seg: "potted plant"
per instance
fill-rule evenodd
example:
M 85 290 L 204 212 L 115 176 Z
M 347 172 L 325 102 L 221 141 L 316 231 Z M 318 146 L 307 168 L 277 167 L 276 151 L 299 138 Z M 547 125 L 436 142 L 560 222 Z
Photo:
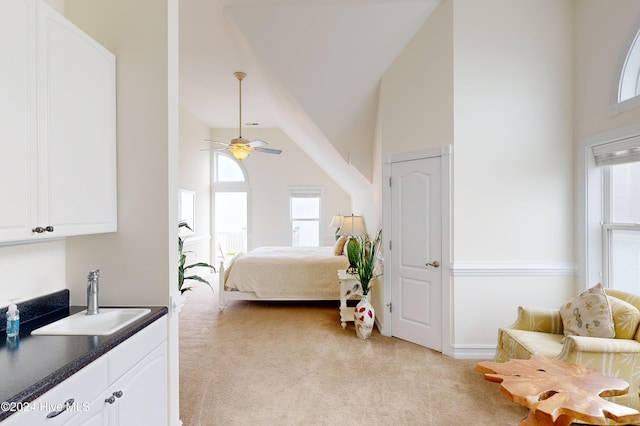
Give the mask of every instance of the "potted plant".
M 182 295 L 185 291 L 190 291 L 192 287 L 185 286 L 184 283 L 187 280 L 195 280 L 206 284 L 213 289 L 208 281 L 198 275 L 191 275 L 185 276 L 185 272 L 189 269 L 197 267 L 204 267 L 209 268 L 216 272 L 216 268 L 206 262 L 198 262 L 187 265 L 185 265 L 188 252 L 183 251 L 184 241 L 182 237 L 178 236 L 179 257 L 178 274 L 178 289 Z M 185 221 L 179 223 L 179 228 L 185 227 L 190 230 L 192 230 Z
M 367 296 L 370 290 L 371 281 L 376 277 L 380 275 L 376 273 L 377 265 L 377 257 L 381 242 L 381 236 L 382 230 L 379 230 L 376 237 L 372 242 L 368 236 L 363 237 L 356 247 L 356 273 L 359 279 L 363 294 Z
M 365 339 L 370 337 L 375 319 L 375 311 L 369 300 L 369 293 L 371 288 L 372 280 L 381 274 L 377 274 L 377 257 L 381 242 L 381 236 L 382 230 L 379 230 L 372 242 L 368 236 L 363 237 L 359 243 L 356 262 L 356 274 L 359 280 L 363 295 L 362 299 L 356 306 L 354 310 L 354 321 L 358 337 Z

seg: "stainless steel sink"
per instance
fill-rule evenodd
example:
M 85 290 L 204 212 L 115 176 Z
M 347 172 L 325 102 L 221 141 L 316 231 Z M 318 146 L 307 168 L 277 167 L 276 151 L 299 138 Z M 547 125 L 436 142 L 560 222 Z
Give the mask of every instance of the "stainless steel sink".
M 31 335 L 109 335 L 116 332 L 140 318 L 149 313 L 151 309 L 145 308 L 100 308 L 99 313 L 94 315 L 86 315 L 86 310 L 69 316 L 32 331 Z

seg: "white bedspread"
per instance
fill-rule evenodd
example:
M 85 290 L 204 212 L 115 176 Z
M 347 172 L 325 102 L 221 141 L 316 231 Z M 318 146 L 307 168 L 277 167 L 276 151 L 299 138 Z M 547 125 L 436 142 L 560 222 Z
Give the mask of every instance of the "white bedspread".
M 261 247 L 244 254 L 239 254 L 235 256 L 225 273 L 225 290 L 236 290 L 244 292 L 252 292 L 262 298 L 313 299 L 339 299 L 339 283 L 337 275 L 338 269 L 346 269 L 349 263 L 346 255 L 335 256 L 333 247 Z

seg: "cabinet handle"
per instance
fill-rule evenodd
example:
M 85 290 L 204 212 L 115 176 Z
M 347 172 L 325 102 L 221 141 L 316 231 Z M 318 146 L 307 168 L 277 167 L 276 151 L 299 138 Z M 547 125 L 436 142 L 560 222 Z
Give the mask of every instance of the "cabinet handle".
M 123 396 L 123 392 L 121 391 L 114 391 L 111 396 L 105 399 L 105 403 L 112 404 L 116 401 L 116 398 L 120 398 Z
M 64 402 L 64 407 L 59 410 L 51 412 L 45 417 L 49 418 L 54 418 L 66 411 L 74 404 L 75 400 L 71 398 Z
M 48 226 L 46 227 L 37 227 L 33 229 L 32 228 L 32 232 L 39 233 L 49 232 L 53 232 L 54 231 L 54 227 L 52 226 Z

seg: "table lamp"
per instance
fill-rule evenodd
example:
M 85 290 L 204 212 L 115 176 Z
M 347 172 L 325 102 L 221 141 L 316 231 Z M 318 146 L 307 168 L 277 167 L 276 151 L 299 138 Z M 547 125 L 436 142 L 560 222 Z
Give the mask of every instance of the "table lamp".
M 337 241 L 340 235 L 341 234 L 339 234 L 341 226 L 342 226 L 343 216 L 339 214 L 335 214 L 337 215 L 334 215 L 332 220 L 329 226 L 332 227 L 336 228 L 335 233 L 335 238 Z
M 367 235 L 363 217 L 361 216 L 354 216 L 353 214 L 350 216 L 344 216 L 342 220 L 342 225 L 338 234 L 339 236 L 348 236 L 347 249 L 347 253 L 350 265 L 346 272 L 354 275 L 357 271 L 357 262 L 360 245 L 358 238 Z

